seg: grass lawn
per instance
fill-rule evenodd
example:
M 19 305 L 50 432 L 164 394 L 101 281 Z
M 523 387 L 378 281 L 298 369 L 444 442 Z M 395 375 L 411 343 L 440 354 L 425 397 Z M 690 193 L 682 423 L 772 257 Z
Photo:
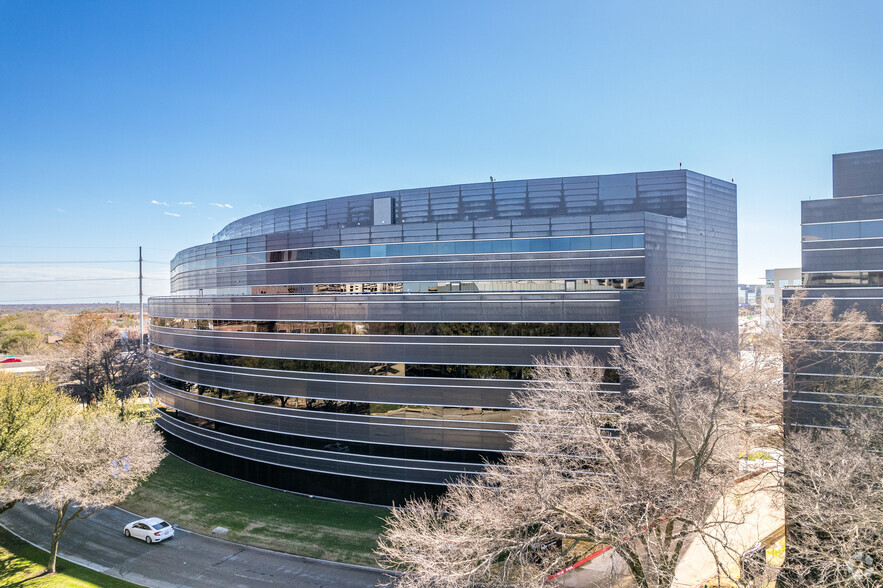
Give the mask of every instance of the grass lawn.
M 210 472 L 168 455 L 155 473 L 124 502 L 118 506 L 143 516 L 158 516 L 185 529 L 207 534 L 218 525 L 230 529 L 223 539 L 285 552 L 335 561 L 365 565 L 375 565 L 373 551 L 388 511 L 382 508 L 349 504 L 309 498 L 253 485 Z
M 27 543 L 0 527 L 0 586 L 11 586 L 31 588 L 62 587 L 87 588 L 91 587 L 110 588 L 136 587 L 137 585 L 97 572 L 59 558 L 56 565 L 59 572 L 51 576 L 37 577 L 45 568 L 49 556 L 46 552 Z

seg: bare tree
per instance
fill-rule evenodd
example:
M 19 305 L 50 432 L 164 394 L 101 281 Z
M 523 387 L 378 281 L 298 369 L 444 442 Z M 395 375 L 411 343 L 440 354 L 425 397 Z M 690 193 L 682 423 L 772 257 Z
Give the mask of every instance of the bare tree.
M 512 438 L 512 450 L 499 465 L 488 466 L 481 478 L 461 479 L 436 503 L 419 498 L 392 512 L 377 552 L 383 564 L 404 574 L 394 582 L 404 586 L 442 586 L 474 583 L 542 585 L 552 571 L 571 563 L 588 548 L 608 546 L 625 562 L 634 581 L 641 587 L 670 586 L 686 542 L 698 534 L 713 536 L 709 528 L 723 523 L 708 518 L 737 476 L 737 449 L 754 429 L 747 427 L 754 398 L 771 395 L 768 371 L 762 362 L 741 362 L 734 339 L 667 320 L 650 318 L 636 333 L 623 338 L 622 349 L 612 356 L 630 390 L 625 394 L 609 392 L 600 385 L 603 373 L 594 360 L 583 355 L 544 359 L 535 368 L 533 381 L 514 400 L 524 410 L 519 431 Z
M 77 518 L 86 518 L 98 511 L 121 501 L 154 471 L 163 457 L 161 436 L 151 424 L 134 420 L 121 420 L 115 408 L 93 407 L 77 412 L 55 427 L 54 433 L 41 450 L 35 465 L 21 482 L 28 492 L 26 501 L 54 510 L 57 516 L 51 539 L 47 573 L 54 573 L 59 541 L 70 522 Z
M 112 325 L 102 316 L 91 312 L 84 312 L 74 317 L 61 345 L 50 353 L 46 358 L 49 373 L 59 382 L 73 382 L 80 392 L 79 396 L 85 402 L 90 403 L 100 399 L 105 388 L 113 389 L 120 399 L 124 401 L 134 393 L 139 385 L 146 381 L 148 364 L 146 350 L 137 345 L 137 341 L 123 340 L 120 329 Z
M 792 415 L 793 401 L 799 387 L 830 385 L 830 377 L 814 382 L 811 374 L 821 372 L 854 376 L 871 373 L 873 366 L 867 365 L 865 357 L 860 353 L 878 340 L 878 328 L 870 323 L 865 314 L 853 308 L 837 314 L 833 298 L 825 297 L 809 302 L 805 289 L 797 289 L 792 296 L 784 303 L 781 315 L 773 317 L 771 328 L 759 345 L 781 357 L 783 377 L 783 422 L 785 436 L 790 433 L 794 420 Z M 858 380 L 854 377 L 834 381 L 835 387 L 850 382 L 853 386 Z
M 29 377 L 17 377 L 7 374 L 0 374 L 0 513 L 6 511 L 26 496 L 26 490 L 19 484 L 22 474 L 32 469 L 41 449 L 53 433 L 57 424 L 75 411 L 75 403 L 70 397 L 56 390 L 54 385 Z
M 789 437 L 789 471 L 784 480 L 789 516 L 795 523 L 787 545 L 789 552 L 788 565 L 781 575 L 781 584 L 792 587 L 803 586 L 835 587 L 858 586 L 867 587 L 883 585 L 883 452 L 883 427 L 879 419 L 873 419 L 866 415 L 853 415 L 848 418 L 846 429 L 804 429 L 793 431 Z
M 875 354 L 871 353 L 879 338 L 878 328 L 869 322 L 865 314 L 852 307 L 838 314 L 833 298 L 807 300 L 807 290 L 799 289 L 784 303 L 781 315 L 773 319 L 773 328 L 759 341 L 759 345 L 780 356 L 782 365 L 784 474 L 779 481 L 785 503 L 786 555 L 777 583 L 781 586 L 820 585 L 824 586 L 849 585 L 853 580 L 842 571 L 861 565 L 839 551 L 854 545 L 853 532 L 841 526 L 844 521 L 853 519 L 843 514 L 852 508 L 859 517 L 869 515 L 869 508 L 856 508 L 862 497 L 861 485 L 856 487 L 853 502 L 836 503 L 837 497 L 845 498 L 854 491 L 849 486 L 850 478 L 843 470 L 867 472 L 875 463 L 875 453 L 848 446 L 868 437 L 857 432 L 841 432 L 838 427 L 848 431 L 859 425 L 862 430 L 873 430 L 873 424 L 862 418 L 861 411 L 874 410 L 872 399 L 880 395 L 880 369 Z M 810 414 L 796 414 L 797 407 L 809 407 L 821 416 L 819 423 L 836 428 L 827 431 L 813 427 L 804 427 Z M 813 404 L 800 404 L 798 396 L 805 391 L 813 394 Z M 826 468 L 833 476 L 822 476 L 819 467 Z M 840 404 L 846 411 L 834 411 L 829 408 Z M 870 510 L 882 508 L 879 502 Z M 830 556 L 828 560 L 822 555 L 826 550 Z

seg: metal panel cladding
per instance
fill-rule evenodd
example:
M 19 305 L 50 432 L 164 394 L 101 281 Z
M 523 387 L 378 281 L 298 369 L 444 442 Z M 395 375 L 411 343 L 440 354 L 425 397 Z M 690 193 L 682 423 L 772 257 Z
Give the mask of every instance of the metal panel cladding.
M 410 496 L 438 494 L 459 475 L 480 475 L 486 460 L 492 465 L 509 449 L 508 435 L 519 428 L 519 411 L 510 397 L 525 385 L 537 360 L 579 351 L 606 361 L 610 350 L 650 312 L 736 333 L 736 186 L 688 170 L 500 181 L 391 191 L 309 202 L 259 213 L 228 224 L 208 243 L 180 251 L 171 263 L 172 296 L 150 299 L 151 392 L 164 405 L 157 423 L 166 433 L 168 450 L 188 460 L 232 476 L 283 489 L 345 500 L 389 504 Z M 619 391 L 616 367 L 607 365 L 604 387 Z

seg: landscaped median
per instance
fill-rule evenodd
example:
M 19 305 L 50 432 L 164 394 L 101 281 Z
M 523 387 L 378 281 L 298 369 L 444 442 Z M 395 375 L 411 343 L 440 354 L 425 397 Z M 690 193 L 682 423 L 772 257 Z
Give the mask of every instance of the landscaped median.
M 77 588 L 122 588 L 137 587 L 137 585 L 100 573 L 60 558 L 57 562 L 58 573 L 47 576 L 40 575 L 45 569 L 46 560 L 48 556 L 46 552 L 20 539 L 0 526 L 0 586 L 12 586 L 28 588 L 70 587 Z
M 208 535 L 218 526 L 230 530 L 222 537 L 227 540 L 279 551 L 340 562 L 376 566 L 373 551 L 383 527 L 383 520 L 389 512 L 383 508 L 314 499 L 270 489 L 229 478 L 195 466 L 169 455 L 147 481 L 118 506 L 143 516 L 158 516 L 185 529 Z

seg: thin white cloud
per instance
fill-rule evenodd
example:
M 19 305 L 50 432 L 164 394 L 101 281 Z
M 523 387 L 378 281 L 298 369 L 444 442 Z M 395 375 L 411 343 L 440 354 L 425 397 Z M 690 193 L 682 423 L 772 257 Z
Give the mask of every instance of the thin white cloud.
M 215 203 L 211 203 L 212 206 L 216 206 L 222 208 L 227 208 L 232 209 L 233 207 L 232 205 L 228 204 Z
M 174 217 L 178 217 L 182 216 L 180 214 L 166 211 L 164 211 L 163 214 Z
M 168 206 L 168 203 L 163 201 L 152 200 L 151 203 L 152 204 L 164 206 Z
M 60 213 L 64 213 L 65 211 L 65 210 L 60 208 L 56 208 L 55 210 Z
M 112 200 L 108 200 L 107 199 L 106 203 L 110 204 L 114 202 Z
M 189 201 L 179 201 L 178 204 L 184 206 L 195 207 L 194 203 Z

